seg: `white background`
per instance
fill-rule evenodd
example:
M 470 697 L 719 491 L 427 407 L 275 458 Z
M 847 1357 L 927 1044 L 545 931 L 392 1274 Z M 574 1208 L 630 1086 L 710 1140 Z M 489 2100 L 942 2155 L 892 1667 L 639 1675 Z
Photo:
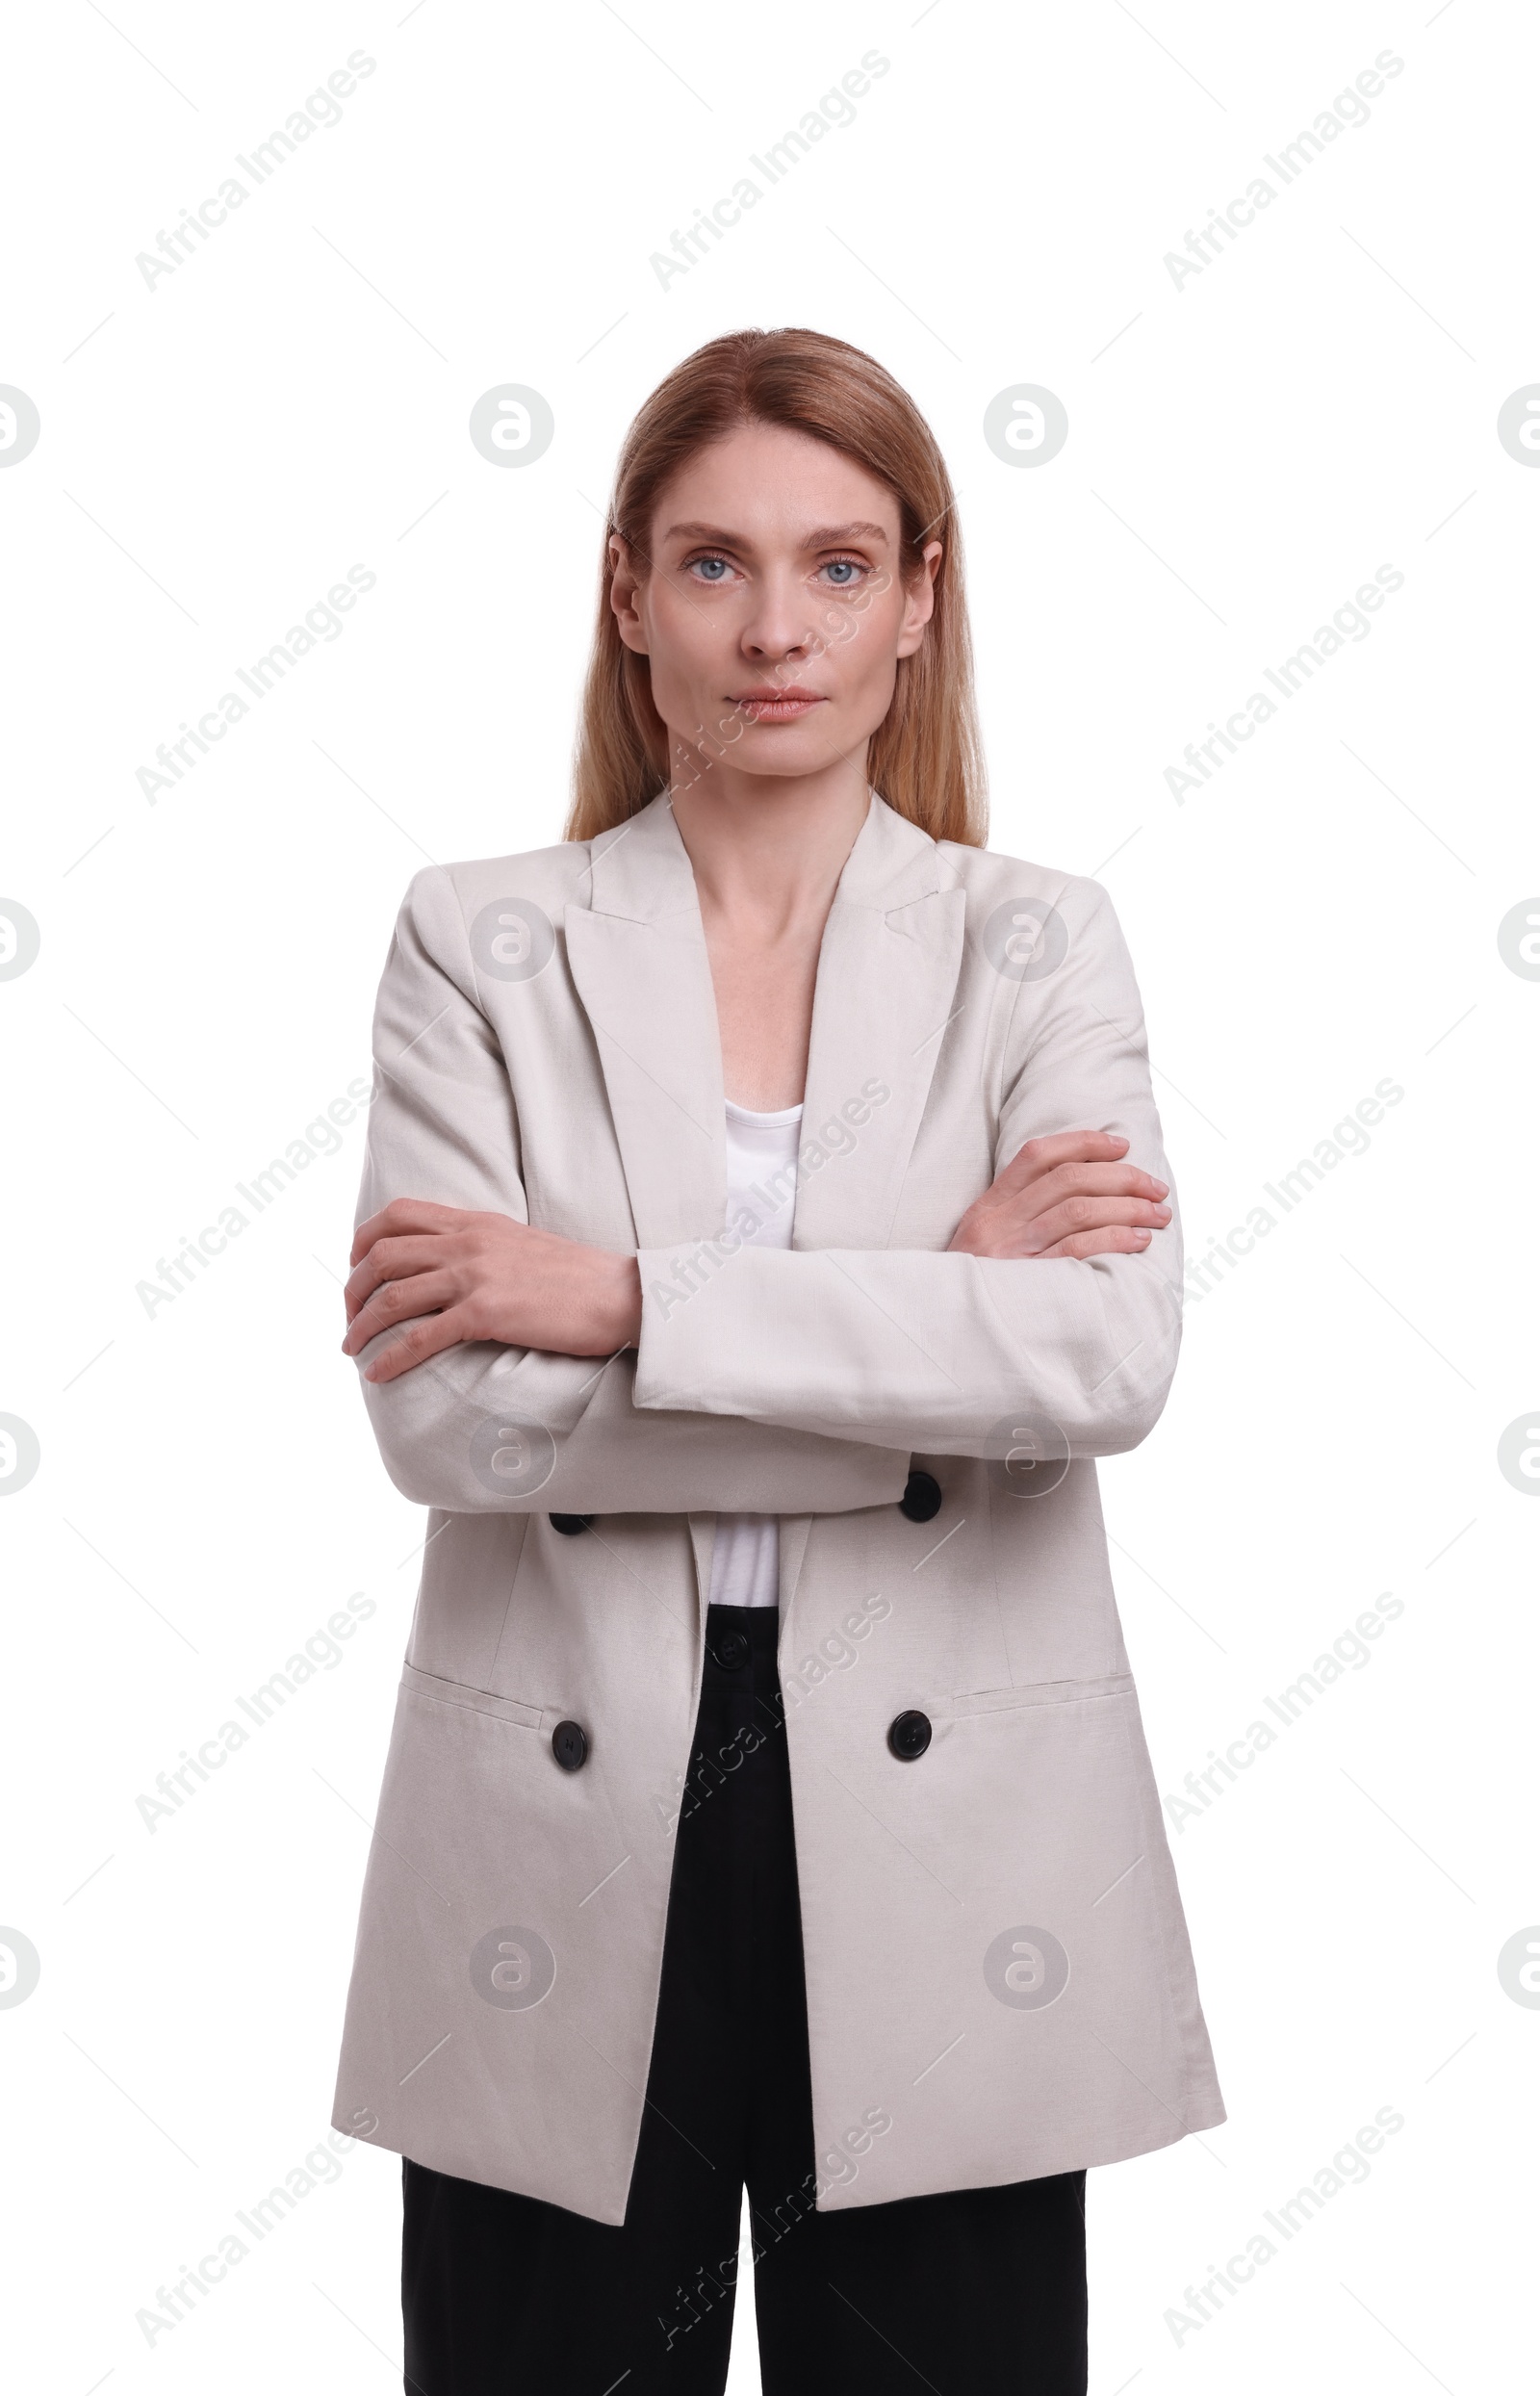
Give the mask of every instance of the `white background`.
M 259 10 L 66 0 L 13 18 L 4 128 L 8 280 L 0 371 L 41 413 L 38 447 L 0 477 L 7 826 L 0 888 L 41 926 L 38 963 L 0 988 L 6 1069 L 8 1325 L 0 1404 L 38 1433 L 41 1469 L 7 1501 L 1 1915 L 42 1957 L 37 1993 L 4 2012 L 9 2376 L 28 2392 L 383 2389 L 398 2383 L 398 2165 L 362 2147 L 180 2324 L 147 2343 L 135 2316 L 324 2138 L 357 1901 L 423 1527 L 385 1480 L 339 1337 L 361 1121 L 172 1301 L 148 1314 L 136 1287 L 367 1069 L 372 997 L 403 886 L 423 862 L 521 850 L 558 838 L 608 480 L 623 427 L 660 374 L 704 339 L 741 323 L 815 325 L 870 348 L 928 413 L 959 486 L 992 781 L 992 846 L 1105 880 L 1136 957 L 1190 1249 L 1199 1256 L 1386 1078 L 1404 1097 L 1190 1313 L 1183 1368 L 1156 1433 L 1101 1475 L 1120 1599 L 1160 1787 L 1175 1795 L 1386 1589 L 1403 1608 L 1371 1652 L 1172 1837 L 1229 2123 L 1090 2180 L 1093 2391 L 1505 2389 L 1532 2341 L 1524 2187 L 1540 2017 L 1499 1985 L 1499 1950 L 1540 1916 L 1533 1839 L 1532 1509 L 1498 1467 L 1499 1437 L 1534 1403 L 1534 984 L 1499 956 L 1498 923 L 1540 888 L 1530 729 L 1539 478 L 1498 443 L 1501 402 L 1540 375 L 1532 243 L 1536 20 L 1518 5 L 1118 6 L 829 5 L 789 13 L 579 0 L 558 8 L 323 0 Z M 135 775 L 357 562 L 378 578 L 330 640 L 152 805 Z M 148 1828 L 136 1802 L 358 1589 L 375 1606 L 346 1650 L 171 1816 Z M 872 49 L 888 73 L 706 259 L 662 288 L 649 260 Z M 1405 583 L 1247 746 L 1178 804 L 1164 776 L 1384 563 Z M 342 111 L 153 289 L 136 263 L 357 49 L 376 62 Z M 1381 2153 L 1201 2328 L 1166 2318 L 1383 2106 L 1405 2121 Z M 505 380 L 544 393 L 557 430 L 538 463 L 500 472 L 468 440 L 472 402 Z M 1020 381 L 1058 393 L 1071 428 L 1058 458 L 1021 472 L 984 443 L 987 402 Z M 1263 165 L 1388 49 L 1402 70 L 1288 188 Z M 1261 172 L 1278 197 L 1180 288 L 1163 259 Z M 745 2299 L 732 2388 L 758 2385 Z

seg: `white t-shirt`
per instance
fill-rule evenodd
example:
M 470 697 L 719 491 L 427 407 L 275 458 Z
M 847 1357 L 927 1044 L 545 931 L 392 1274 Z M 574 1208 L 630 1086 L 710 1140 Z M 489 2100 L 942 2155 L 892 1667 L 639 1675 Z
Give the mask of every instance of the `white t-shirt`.
M 727 1100 L 727 1223 L 748 1245 L 790 1249 L 802 1106 L 774 1113 L 754 1112 Z M 724 1513 L 716 1518 L 709 1598 L 711 1604 L 776 1607 L 779 1601 L 779 1528 L 776 1516 Z

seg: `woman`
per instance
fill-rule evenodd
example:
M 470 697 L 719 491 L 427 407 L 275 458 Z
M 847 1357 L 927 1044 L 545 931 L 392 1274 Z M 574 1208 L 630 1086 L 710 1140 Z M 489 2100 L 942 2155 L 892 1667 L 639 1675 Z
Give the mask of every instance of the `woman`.
M 483 2396 L 544 2369 L 577 2391 L 723 2389 L 745 2183 L 766 2391 L 1086 2387 L 1085 2172 L 1224 2119 L 1107 1566 L 1093 1457 L 1135 1446 L 1159 1416 L 1178 1350 L 1180 1254 L 1134 978 L 1111 906 L 1097 884 L 984 850 L 957 517 L 940 453 L 911 401 L 869 357 L 834 339 L 786 330 L 713 341 L 664 380 L 631 427 L 617 476 L 568 839 L 554 849 L 420 873 L 401 912 L 375 1015 L 376 1080 L 346 1337 L 395 1483 L 434 1511 L 363 1905 L 335 2120 L 404 2154 L 406 2384 L 427 2396 Z

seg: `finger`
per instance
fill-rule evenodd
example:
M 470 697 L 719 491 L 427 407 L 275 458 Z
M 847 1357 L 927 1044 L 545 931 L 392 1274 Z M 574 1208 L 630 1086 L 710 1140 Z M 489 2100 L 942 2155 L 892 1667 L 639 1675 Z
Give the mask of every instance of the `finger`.
M 359 1225 L 353 1241 L 349 1258 L 350 1265 L 357 1265 L 378 1238 L 395 1235 L 429 1232 L 456 1227 L 463 1219 L 465 1211 L 424 1200 L 397 1199 Z
M 1065 1222 L 1047 1231 L 1042 1227 L 1054 1210 L 1077 1199 L 1137 1199 L 1160 1206 L 1167 1197 L 1168 1186 L 1126 1164 L 1061 1166 L 1013 1194 L 997 1181 L 963 1218 L 969 1229 L 978 1231 L 987 1241 L 1003 1243 L 1000 1253 L 1036 1253 L 1072 1224 Z M 1168 1206 L 1159 1221 L 1169 1221 Z M 1090 1217 L 1081 1228 L 1101 1218 Z
M 437 1353 L 463 1341 L 468 1330 L 457 1307 L 401 1326 L 398 1332 L 364 1371 L 363 1378 L 377 1384 L 388 1383 Z
M 376 1240 L 365 1258 L 356 1267 L 344 1287 L 347 1317 L 350 1322 L 360 1306 L 383 1281 L 420 1273 L 444 1269 L 450 1260 L 445 1234 L 413 1238 L 389 1236 Z
M 1065 1258 L 1083 1259 L 1102 1253 L 1141 1253 L 1146 1249 L 1152 1236 L 1151 1231 L 1134 1226 L 1111 1226 L 1097 1230 L 1075 1234 L 1041 1252 L 1039 1260 Z
M 1168 1198 L 1170 1186 L 1126 1160 L 1115 1163 L 1065 1162 L 1027 1186 L 1033 1198 L 1049 1202 L 1079 1194 L 1134 1196 L 1158 1201 Z
M 1065 1237 L 1105 1228 L 1132 1226 L 1158 1229 L 1166 1227 L 1170 1219 L 1170 1208 L 1161 1202 L 1131 1197 L 1079 1195 L 1067 1198 L 1034 1218 L 1030 1228 L 1035 1243 L 1050 1244 Z
M 1043 1255 L 1065 1239 L 1108 1229 L 1146 1229 L 1163 1232 L 1171 1220 L 1171 1208 L 1145 1198 L 1070 1198 L 1035 1213 L 1027 1197 L 1017 1207 L 1001 1207 L 989 1225 L 989 1254 L 994 1255 Z
M 418 1274 L 401 1280 L 387 1280 L 376 1289 L 355 1314 L 342 1344 L 344 1353 L 355 1355 L 383 1330 L 418 1318 L 435 1315 L 454 1305 L 461 1295 L 458 1277 L 449 1272 Z
M 1116 1162 L 1121 1158 L 1129 1146 L 1125 1137 L 1087 1128 L 1036 1138 L 1025 1143 L 996 1177 L 996 1186 L 1011 1191 L 1020 1189 L 1061 1165 L 1075 1162 Z

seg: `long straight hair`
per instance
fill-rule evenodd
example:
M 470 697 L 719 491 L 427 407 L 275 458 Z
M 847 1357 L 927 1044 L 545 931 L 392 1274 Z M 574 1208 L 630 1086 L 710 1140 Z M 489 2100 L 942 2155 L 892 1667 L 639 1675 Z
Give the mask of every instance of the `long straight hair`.
M 786 328 L 728 333 L 703 347 L 676 367 L 644 402 L 628 433 L 620 457 L 604 537 L 593 651 L 584 694 L 566 838 L 582 841 L 626 821 L 657 795 L 669 777 L 669 734 L 653 701 L 649 659 L 626 647 L 610 604 L 610 536 L 621 534 L 639 574 L 651 571 L 649 549 L 654 507 L 671 477 L 703 449 L 752 423 L 780 425 L 826 443 L 863 468 L 892 494 L 901 516 L 900 576 L 910 585 L 923 572 L 923 548 L 932 538 L 943 541 L 932 616 L 918 651 L 898 660 L 893 700 L 869 747 L 866 780 L 893 809 L 937 839 L 982 846 L 986 833 L 986 802 L 955 498 L 938 445 L 912 399 L 874 359 L 849 344 L 810 330 Z

